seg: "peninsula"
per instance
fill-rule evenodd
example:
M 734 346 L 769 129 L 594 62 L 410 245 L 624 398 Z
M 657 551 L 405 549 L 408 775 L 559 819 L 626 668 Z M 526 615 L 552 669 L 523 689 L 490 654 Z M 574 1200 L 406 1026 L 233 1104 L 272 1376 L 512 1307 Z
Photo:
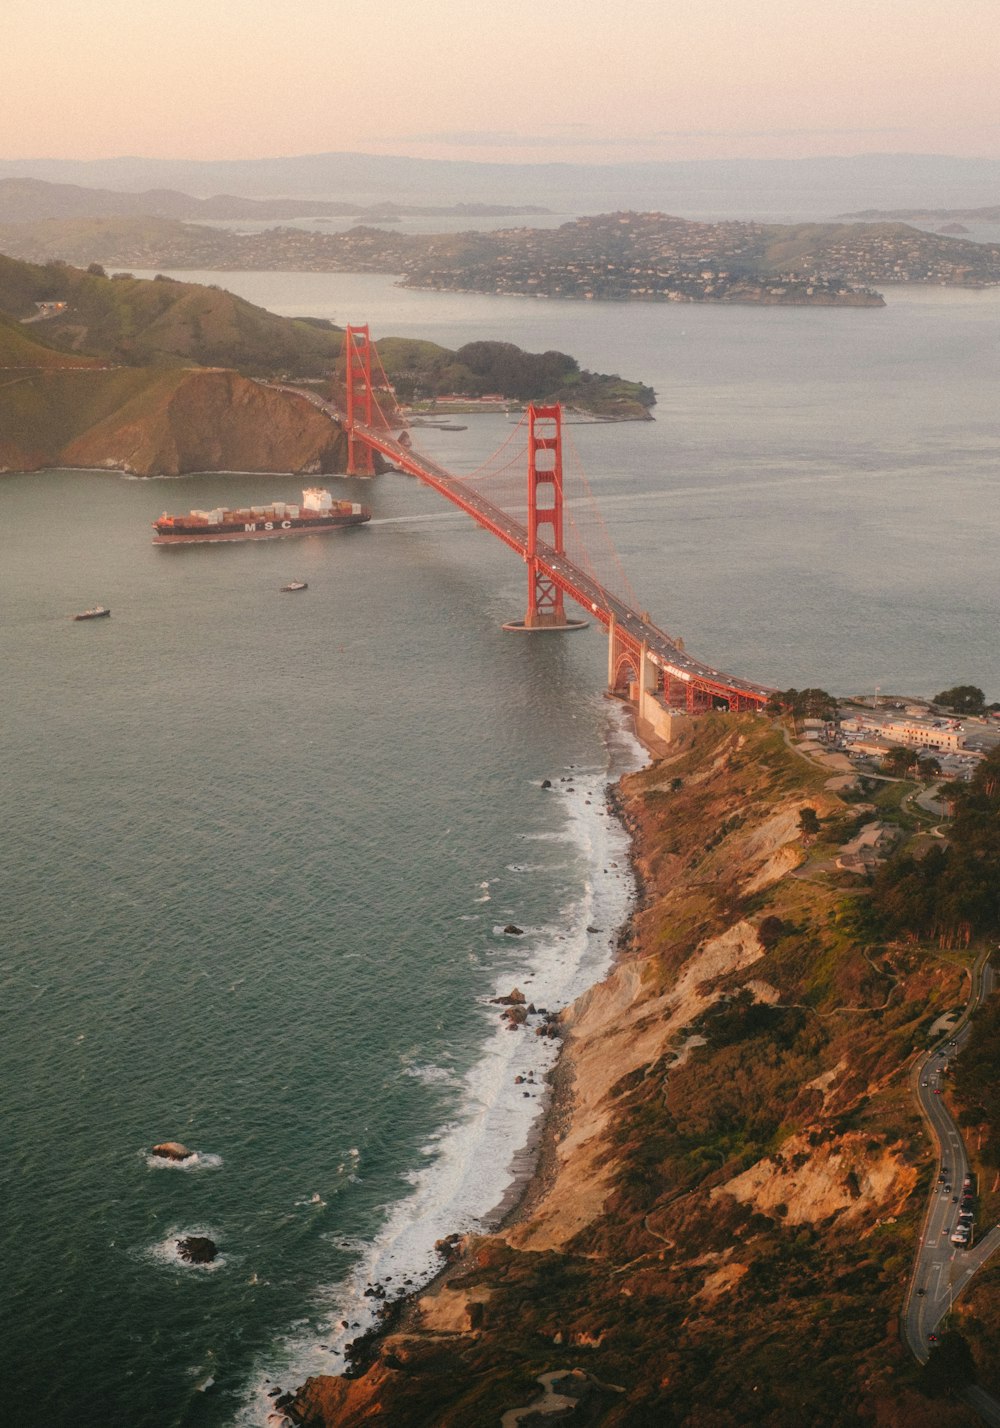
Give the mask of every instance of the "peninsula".
M 595 300 L 880 307 L 885 302 L 875 287 L 903 283 L 980 287 L 1000 283 L 1000 244 L 977 243 L 894 223 L 824 223 L 773 225 L 750 222 L 694 222 L 660 213 L 621 212 L 577 219 L 554 228 L 510 228 L 492 232 L 421 235 L 367 225 L 332 234 L 285 226 L 247 233 L 153 217 L 88 218 L 0 226 L 0 248 L 30 261 L 62 260 L 119 267 L 183 269 L 375 272 L 395 275 L 408 287 L 508 295 Z
M 122 275 L 111 278 L 97 264 L 84 271 L 60 263 L 33 265 L 0 256 L 0 472 L 60 466 L 118 469 L 145 476 L 223 470 L 332 474 L 346 470 L 346 439 L 338 426 L 288 383 L 307 383 L 312 391 L 327 396 L 338 381 L 344 332 L 327 321 L 282 318 L 218 288 Z M 382 363 L 401 400 L 433 404 L 439 395 L 476 400 L 488 394 L 510 401 L 561 401 L 601 420 L 649 419 L 656 394 L 642 383 L 583 370 L 571 356 L 557 352 L 531 354 L 504 342 L 471 343 L 454 353 L 433 343 L 389 338 L 378 345 Z
M 800 713 L 782 720 L 713 714 L 687 721 L 650 767 L 623 780 L 620 809 L 632 835 L 642 895 L 610 975 L 560 1016 L 564 1051 L 556 1070 L 538 1169 L 517 1211 L 492 1232 L 443 1241 L 440 1276 L 416 1297 L 385 1300 L 379 1331 L 354 1343 L 345 1377 L 316 1377 L 277 1405 L 307 1428 L 351 1428 L 372 1420 L 450 1428 L 541 1422 L 549 1411 L 580 1424 L 775 1425 L 879 1423 L 890 1428 L 970 1427 L 978 1420 L 960 1397 L 973 1375 L 996 1392 L 1000 1312 L 998 1274 L 985 1274 L 922 1369 L 901 1343 L 899 1319 L 929 1192 L 937 1195 L 935 1158 L 907 1073 L 968 997 L 974 944 L 998 930 L 996 843 L 963 894 L 957 892 L 1000 820 L 1000 753 L 988 754 L 958 806 L 951 852 L 934 845 L 935 822 L 896 785 L 860 775 L 843 756 L 802 738 L 801 700 L 775 701 Z M 974 1159 L 984 1226 L 997 1219 L 996 1096 L 969 1090 L 976 1075 L 958 1081 Z M 951 932 L 932 922 L 931 905 L 895 896 L 922 856 Z M 847 852 L 872 825 L 889 830 L 868 873 L 858 873 Z M 996 1073 L 996 1046 L 975 1031 L 968 1051 L 978 1072 Z

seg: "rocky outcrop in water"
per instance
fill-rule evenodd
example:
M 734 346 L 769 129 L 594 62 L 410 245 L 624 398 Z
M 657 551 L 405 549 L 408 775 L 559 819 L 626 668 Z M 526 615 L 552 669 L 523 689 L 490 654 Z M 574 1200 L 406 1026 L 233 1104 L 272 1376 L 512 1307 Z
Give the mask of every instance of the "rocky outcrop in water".
M 175 1162 L 179 1162 L 189 1159 L 194 1153 L 181 1143 L 169 1141 L 154 1146 L 150 1153 L 155 1157 Z
M 211 1264 L 216 1259 L 218 1252 L 218 1247 L 209 1237 L 193 1235 L 176 1241 L 179 1257 L 186 1262 L 195 1265 Z

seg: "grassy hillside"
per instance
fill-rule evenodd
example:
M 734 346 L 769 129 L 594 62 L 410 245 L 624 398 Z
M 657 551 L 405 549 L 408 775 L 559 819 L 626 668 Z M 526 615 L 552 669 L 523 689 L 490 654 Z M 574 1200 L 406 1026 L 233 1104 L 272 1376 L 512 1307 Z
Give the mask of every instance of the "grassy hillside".
M 0 311 L 0 369 L 8 372 L 20 368 L 35 369 L 40 368 L 87 369 L 102 365 L 101 358 L 71 354 L 48 345 L 39 336 L 39 327 L 34 325 L 26 326 L 19 324 Z
M 67 302 L 67 311 L 32 328 L 45 343 L 66 350 L 95 354 L 114 362 L 141 365 L 165 360 L 231 367 L 256 375 L 320 376 L 331 368 L 340 352 L 343 333 L 334 327 L 277 316 L 221 289 L 160 278 L 150 281 L 124 276 L 109 278 L 100 270 L 83 270 L 59 263 L 29 264 L 0 255 L 0 311 L 18 319 L 31 315 L 37 301 Z

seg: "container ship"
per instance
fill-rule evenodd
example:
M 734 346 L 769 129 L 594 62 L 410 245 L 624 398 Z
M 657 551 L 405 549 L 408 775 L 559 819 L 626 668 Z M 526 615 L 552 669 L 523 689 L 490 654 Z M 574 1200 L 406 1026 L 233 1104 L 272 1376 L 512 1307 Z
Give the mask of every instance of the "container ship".
M 154 544 L 165 544 L 260 539 L 295 534 L 327 531 L 364 523 L 371 519 L 371 509 L 358 503 L 333 500 L 328 490 L 310 487 L 303 491 L 301 505 L 274 502 L 269 505 L 234 509 L 220 507 L 210 510 L 192 510 L 185 516 L 164 514 L 154 522 Z

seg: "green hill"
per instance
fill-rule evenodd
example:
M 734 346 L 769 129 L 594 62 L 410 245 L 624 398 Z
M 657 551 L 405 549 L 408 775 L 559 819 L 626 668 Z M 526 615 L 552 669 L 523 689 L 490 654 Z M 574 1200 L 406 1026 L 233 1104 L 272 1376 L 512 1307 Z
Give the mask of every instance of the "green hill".
M 60 263 L 30 264 L 0 255 L 0 310 L 19 320 L 33 315 L 38 302 L 65 302 L 67 310 L 39 324 L 47 344 L 67 351 L 86 352 L 115 362 L 134 365 L 183 360 L 205 366 L 232 366 L 246 374 L 269 376 L 317 377 L 330 370 L 341 350 L 342 332 L 331 325 L 277 316 L 221 289 L 159 277 L 151 281 L 124 275 L 108 278 L 96 264 L 86 271 Z

